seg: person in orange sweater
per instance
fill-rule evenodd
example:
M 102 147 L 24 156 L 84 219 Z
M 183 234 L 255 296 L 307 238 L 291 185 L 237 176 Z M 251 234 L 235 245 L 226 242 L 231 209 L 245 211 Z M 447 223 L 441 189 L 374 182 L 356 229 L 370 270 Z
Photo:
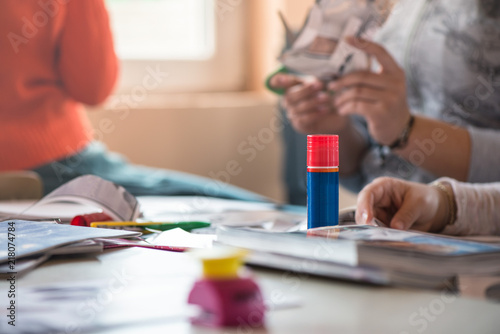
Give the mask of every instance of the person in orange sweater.
M 184 173 L 132 165 L 119 155 L 107 151 L 103 144 L 93 141 L 93 131 L 82 104 L 97 105 L 103 102 L 113 90 L 118 75 L 118 62 L 114 49 L 107 11 L 103 0 L 2 0 L 0 5 L 0 104 L 0 171 L 33 170 L 43 179 L 45 194 L 73 178 L 86 174 L 93 174 L 121 185 L 135 195 L 202 195 L 249 200 L 264 200 L 262 196 L 236 187 L 209 179 Z

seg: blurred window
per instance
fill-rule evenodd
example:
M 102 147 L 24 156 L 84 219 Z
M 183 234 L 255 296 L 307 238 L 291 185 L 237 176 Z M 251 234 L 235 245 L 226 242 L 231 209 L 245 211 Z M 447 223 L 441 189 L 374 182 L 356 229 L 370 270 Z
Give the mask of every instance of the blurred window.
M 122 77 L 120 83 L 120 90 L 129 90 L 143 82 L 145 77 L 153 72 L 162 73 L 156 77 L 162 80 L 154 91 L 167 92 L 187 92 L 230 91 L 241 90 L 244 85 L 244 62 L 243 58 L 244 38 L 243 13 L 244 1 L 224 0 L 106 0 L 110 15 L 116 50 L 122 62 Z

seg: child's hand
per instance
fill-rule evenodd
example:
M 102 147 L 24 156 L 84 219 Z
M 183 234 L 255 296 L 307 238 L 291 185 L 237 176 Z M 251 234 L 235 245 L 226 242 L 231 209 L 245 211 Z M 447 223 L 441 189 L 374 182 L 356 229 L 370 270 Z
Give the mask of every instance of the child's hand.
M 446 195 L 441 191 L 435 187 L 423 184 L 415 183 L 398 179 L 384 177 L 375 180 L 364 188 L 358 195 L 356 215 L 356 222 L 359 224 L 370 224 L 375 217 L 390 227 L 403 230 L 411 229 L 429 232 L 438 232 L 442 230 L 447 222 L 447 214 L 449 211 L 449 204 Z

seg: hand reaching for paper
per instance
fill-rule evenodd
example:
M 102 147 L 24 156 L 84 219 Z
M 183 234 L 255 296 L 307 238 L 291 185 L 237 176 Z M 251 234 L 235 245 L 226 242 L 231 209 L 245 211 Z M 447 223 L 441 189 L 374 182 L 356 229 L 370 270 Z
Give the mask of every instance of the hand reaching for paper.
M 369 184 L 359 193 L 357 202 L 356 221 L 359 224 L 370 224 L 375 217 L 388 226 L 394 228 L 404 230 L 413 229 L 428 232 L 438 232 L 442 230 L 446 223 L 446 213 L 449 212 L 449 205 L 446 196 L 438 188 L 427 185 L 391 178 L 379 178 Z

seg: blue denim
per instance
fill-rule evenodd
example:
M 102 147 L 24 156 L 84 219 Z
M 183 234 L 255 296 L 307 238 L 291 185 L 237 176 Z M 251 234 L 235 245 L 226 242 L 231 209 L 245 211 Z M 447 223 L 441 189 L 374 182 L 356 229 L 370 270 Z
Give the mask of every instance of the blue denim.
M 287 202 L 291 204 L 305 206 L 307 202 L 307 136 L 299 133 L 295 131 L 285 114 L 286 112 L 284 109 L 280 108 L 280 112 L 282 113 L 283 129 L 282 133 L 284 149 L 284 155 L 282 168 L 287 198 Z
M 93 142 L 80 152 L 67 158 L 41 166 L 32 170 L 40 175 L 44 184 L 44 193 L 46 194 L 70 180 L 82 175 L 92 174 L 120 185 L 136 196 L 158 195 L 187 196 L 206 196 L 249 201 L 270 201 L 266 197 L 220 181 L 176 171 L 154 168 L 131 164 L 122 155 L 108 151 L 102 143 Z

